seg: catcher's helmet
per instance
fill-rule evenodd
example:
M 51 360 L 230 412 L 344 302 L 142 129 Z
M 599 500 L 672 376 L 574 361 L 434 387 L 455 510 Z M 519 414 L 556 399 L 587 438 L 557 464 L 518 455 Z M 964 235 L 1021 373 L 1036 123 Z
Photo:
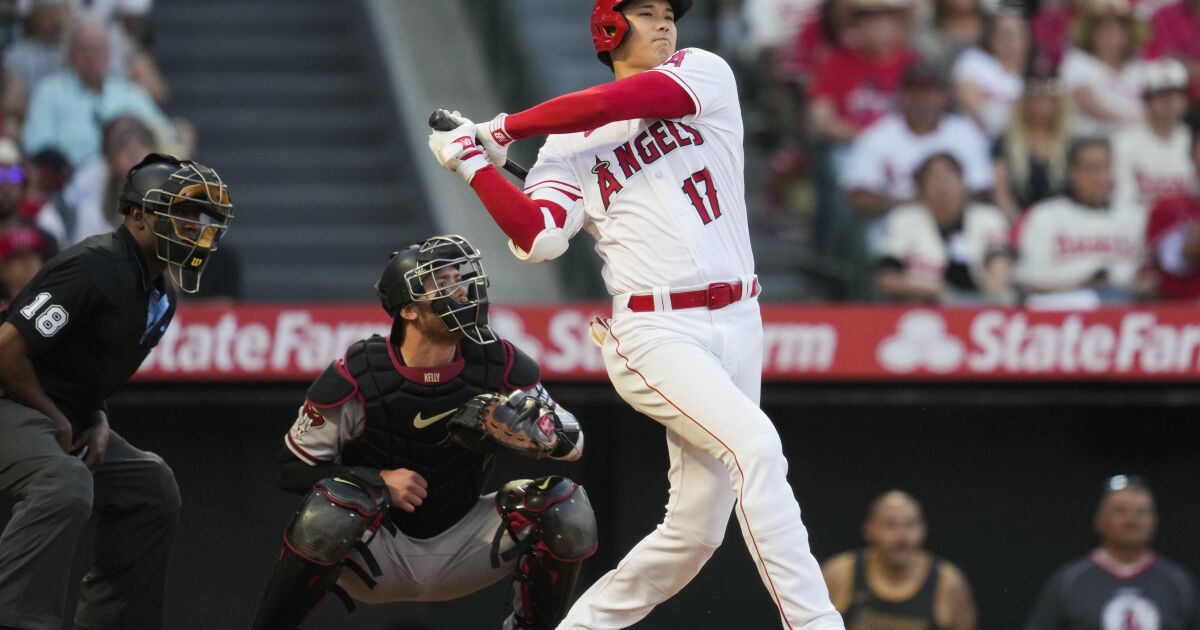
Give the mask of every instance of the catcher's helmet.
M 605 65 L 612 66 L 610 52 L 619 46 L 629 28 L 628 20 L 621 12 L 621 7 L 631 0 L 596 0 L 591 17 L 591 31 L 593 43 L 598 57 Z M 675 21 L 679 21 L 692 6 L 694 0 L 669 0 L 674 12 Z
M 119 193 L 119 209 L 126 214 L 133 208 L 139 208 L 152 217 L 152 230 L 156 237 L 156 255 L 168 264 L 167 271 L 183 292 L 194 293 L 198 290 L 201 275 L 211 253 L 217 250 L 218 244 L 233 217 L 233 209 L 227 188 L 216 171 L 202 164 L 152 152 L 131 169 L 124 180 Z
M 460 332 L 465 337 L 480 344 L 494 343 L 497 338 L 488 325 L 487 310 L 488 306 L 487 289 L 489 281 L 481 261 L 481 255 L 461 236 L 450 235 L 433 237 L 393 253 L 375 286 L 382 308 L 395 320 L 403 307 L 414 302 L 428 302 L 450 332 Z M 447 268 L 454 268 L 460 272 L 459 280 L 445 285 L 435 272 Z M 465 289 L 465 296 L 455 298 L 460 289 Z

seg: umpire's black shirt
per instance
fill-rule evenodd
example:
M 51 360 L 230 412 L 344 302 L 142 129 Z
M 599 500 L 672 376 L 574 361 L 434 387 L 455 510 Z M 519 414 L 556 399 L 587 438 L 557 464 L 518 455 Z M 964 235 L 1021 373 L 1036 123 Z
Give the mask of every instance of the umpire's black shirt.
M 114 232 L 90 237 L 52 258 L 10 304 L 6 316 L 33 348 L 35 372 L 43 389 L 78 431 L 90 424 L 93 411 L 131 377 L 168 327 L 175 310 L 175 297 L 162 276 L 152 282 L 141 249 L 123 225 Z

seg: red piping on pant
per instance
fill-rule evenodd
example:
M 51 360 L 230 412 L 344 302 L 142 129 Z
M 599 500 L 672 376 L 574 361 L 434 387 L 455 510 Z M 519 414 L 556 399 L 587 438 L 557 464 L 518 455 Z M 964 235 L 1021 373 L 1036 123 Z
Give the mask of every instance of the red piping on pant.
M 706 427 L 684 411 L 668 397 L 659 390 L 650 384 L 643 374 L 631 366 L 629 358 L 619 350 L 619 340 L 610 326 L 608 330 L 616 343 L 615 351 L 624 361 L 627 369 L 640 377 L 646 386 L 660 396 L 670 405 L 721 444 L 733 457 L 739 473 L 740 479 L 738 495 L 738 508 L 741 512 L 750 538 L 753 545 L 755 554 L 763 568 L 763 573 L 766 577 L 773 597 L 785 625 L 788 629 L 792 630 L 792 626 L 787 618 L 776 590 L 765 563 L 760 552 L 747 515 L 744 509 L 744 503 L 742 499 L 744 492 L 744 476 L 740 462 L 735 452 L 722 440 Z

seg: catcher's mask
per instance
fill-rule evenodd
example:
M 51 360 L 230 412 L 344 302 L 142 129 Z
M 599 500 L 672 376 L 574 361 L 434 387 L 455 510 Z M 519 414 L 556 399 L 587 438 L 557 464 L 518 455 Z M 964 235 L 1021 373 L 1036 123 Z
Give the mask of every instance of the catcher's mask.
M 202 164 L 152 152 L 130 171 L 121 187 L 120 202 L 122 208 L 139 207 L 152 218 L 152 230 L 156 237 L 156 253 L 158 258 L 166 262 L 168 274 L 183 291 L 191 293 L 198 291 L 202 272 L 233 217 L 233 209 L 227 188 L 216 171 Z
M 487 312 L 488 305 L 487 290 L 489 281 L 481 261 L 481 255 L 461 235 L 436 236 L 393 253 L 375 288 L 385 311 L 396 321 L 403 306 L 415 302 L 427 302 L 449 332 L 456 332 L 479 344 L 493 343 L 498 339 L 488 325 Z M 460 274 L 456 280 L 448 280 L 449 275 L 437 272 L 448 269 L 457 270 Z

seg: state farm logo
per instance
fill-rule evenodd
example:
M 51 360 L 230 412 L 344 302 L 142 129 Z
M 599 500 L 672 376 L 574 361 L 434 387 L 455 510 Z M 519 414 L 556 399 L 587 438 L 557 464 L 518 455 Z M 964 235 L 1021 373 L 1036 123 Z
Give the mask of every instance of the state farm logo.
M 949 311 L 945 314 L 927 310 L 918 310 L 903 314 L 897 321 L 895 333 L 881 340 L 875 348 L 875 359 L 885 372 L 905 374 L 922 370 L 936 374 L 956 373 L 1027 375 L 1052 374 L 1066 375 L 1109 374 L 1179 375 L 1196 373 L 1200 360 L 1200 325 L 1191 321 L 1163 321 L 1153 312 L 1138 311 L 1055 314 L 989 310 L 977 312 Z
M 933 372 L 941 373 L 950 372 L 960 367 L 966 354 L 964 344 L 958 339 L 948 334 L 945 320 L 938 313 L 930 311 L 915 311 L 906 314 L 898 321 L 896 334 L 883 340 L 877 348 L 877 359 L 884 368 L 892 372 L 907 373 L 923 367 Z

